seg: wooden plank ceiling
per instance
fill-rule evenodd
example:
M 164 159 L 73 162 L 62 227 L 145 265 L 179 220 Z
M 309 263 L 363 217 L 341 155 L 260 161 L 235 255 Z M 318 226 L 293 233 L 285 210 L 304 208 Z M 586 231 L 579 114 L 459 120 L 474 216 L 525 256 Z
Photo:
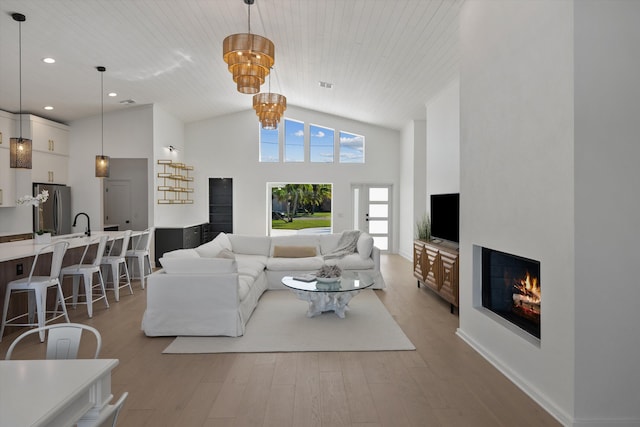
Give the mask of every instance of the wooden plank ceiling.
M 22 24 L 23 111 L 64 122 L 100 113 L 100 77 L 94 66 L 106 65 L 105 90 L 118 92 L 118 97 L 105 98 L 105 112 L 126 108 L 120 101 L 131 99 L 138 104 L 156 103 L 187 123 L 251 108 L 251 96 L 238 93 L 222 58 L 222 40 L 229 34 L 247 32 L 247 6 L 239 0 L 0 0 L 0 109 L 15 112 L 19 110 L 18 77 L 18 24 L 9 16 L 13 12 L 24 13 L 28 20 Z M 289 104 L 397 129 L 412 119 L 425 119 L 425 103 L 458 74 L 458 17 L 463 0 L 256 0 L 251 9 L 251 31 L 273 40 L 276 50 L 276 61 L 271 82 L 271 90 L 286 95 Z M 41 61 L 48 55 L 58 62 L 49 66 Z M 320 88 L 320 81 L 333 83 L 333 89 Z M 53 104 L 54 110 L 47 112 L 42 107 Z M 269 91 L 266 82 L 261 91 Z

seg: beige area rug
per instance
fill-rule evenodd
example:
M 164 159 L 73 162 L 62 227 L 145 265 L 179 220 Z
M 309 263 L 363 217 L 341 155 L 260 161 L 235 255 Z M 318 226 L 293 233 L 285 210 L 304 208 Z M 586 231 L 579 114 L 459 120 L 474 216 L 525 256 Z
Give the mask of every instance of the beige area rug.
M 345 351 L 415 350 L 415 346 L 409 340 L 386 309 L 373 290 L 365 290 L 351 300 L 345 319 L 340 319 L 334 312 L 327 312 L 312 318 L 306 317 L 308 303 L 297 298 L 292 292 L 284 290 L 265 291 L 247 325 L 245 335 L 241 337 L 177 337 L 162 353 L 213 353 Z

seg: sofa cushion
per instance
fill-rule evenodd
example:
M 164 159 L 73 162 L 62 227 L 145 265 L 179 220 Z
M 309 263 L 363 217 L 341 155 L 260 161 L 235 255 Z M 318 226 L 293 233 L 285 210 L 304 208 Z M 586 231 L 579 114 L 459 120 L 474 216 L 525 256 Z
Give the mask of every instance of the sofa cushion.
M 196 250 L 194 249 L 180 249 L 172 251 L 166 252 L 161 256 L 164 258 L 200 258 L 200 256 Z
M 270 252 L 271 241 L 269 237 L 265 236 L 248 236 L 231 234 L 233 235 L 228 235 L 232 247 L 232 251 L 236 254 L 261 255 L 268 256 Z
M 344 270 L 363 270 L 375 268 L 375 264 L 372 258 L 368 258 L 364 259 L 357 253 L 346 255 L 341 258 L 326 259 L 325 262 L 328 265 L 336 265 Z
M 267 263 L 267 269 L 274 271 L 314 271 L 320 268 L 324 264 L 323 259 L 319 256 L 315 257 L 295 258 L 275 258 L 277 257 L 268 258 Z
M 290 258 L 294 258 L 315 257 L 317 254 L 317 248 L 314 246 L 283 246 L 277 245 L 273 247 L 273 257 Z
M 167 274 L 225 274 L 237 272 L 237 264 L 235 260 L 219 258 L 178 258 L 174 257 L 167 258 L 162 258 L 158 259 Z
M 212 241 L 205 243 L 196 248 L 195 249 L 201 257 L 216 257 L 224 249 L 231 251 L 232 247 L 228 236 L 224 233 L 219 233 Z
M 271 241 L 270 256 L 274 256 L 274 251 L 276 246 L 280 247 L 285 246 L 310 247 L 316 247 L 316 255 L 319 254 L 319 238 L 315 235 L 298 235 L 277 236 L 271 237 Z
M 374 244 L 373 238 L 367 232 L 362 232 L 359 237 L 357 243 L 357 251 L 361 258 L 365 259 L 370 258 L 371 254 Z

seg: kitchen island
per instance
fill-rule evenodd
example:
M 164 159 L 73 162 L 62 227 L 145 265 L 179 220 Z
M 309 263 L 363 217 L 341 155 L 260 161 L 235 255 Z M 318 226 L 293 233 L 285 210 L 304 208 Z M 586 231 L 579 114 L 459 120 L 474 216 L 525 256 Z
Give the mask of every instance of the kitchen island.
M 36 244 L 33 239 L 4 243 L 0 243 L 0 308 L 4 303 L 7 283 L 13 280 L 28 277 L 37 251 L 48 245 L 44 244 Z M 62 240 L 68 241 L 69 245 L 63 261 L 63 266 L 79 263 L 87 243 L 105 234 L 111 242 L 123 236 L 124 231 L 95 231 L 88 237 L 81 233 L 57 236 L 52 237 L 52 243 Z M 46 275 L 50 274 L 51 250 L 46 250 L 40 257 L 34 275 Z M 9 317 L 27 311 L 27 299 L 25 294 L 22 301 L 14 302 L 14 297 L 9 308 Z M 72 294 L 71 279 L 63 283 L 63 293 L 67 296 Z M 88 252 L 87 259 L 93 259 L 98 243 L 92 244 L 94 253 Z M 55 293 L 51 292 L 48 296 L 48 302 L 53 305 Z M 132 234 L 132 239 L 143 232 L 135 230 Z M 12 333 L 17 329 L 9 328 L 4 334 Z

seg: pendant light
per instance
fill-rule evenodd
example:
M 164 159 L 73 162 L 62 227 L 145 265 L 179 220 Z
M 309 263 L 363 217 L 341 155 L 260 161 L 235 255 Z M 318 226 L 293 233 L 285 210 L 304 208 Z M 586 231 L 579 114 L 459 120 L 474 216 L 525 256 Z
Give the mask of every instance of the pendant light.
M 15 168 L 32 169 L 32 140 L 21 137 L 23 128 L 22 123 L 23 118 L 22 115 L 22 43 L 21 28 L 22 22 L 26 21 L 25 15 L 18 13 L 14 13 L 11 15 L 14 20 L 18 22 L 19 30 L 19 138 L 10 138 L 10 168 Z
M 228 65 L 228 70 L 233 74 L 233 81 L 237 83 L 237 90 L 242 93 L 247 94 L 257 94 L 260 90 L 260 86 L 264 81 L 275 61 L 275 50 L 274 45 L 269 39 L 255 34 L 251 34 L 250 19 L 251 6 L 255 0 L 244 0 L 244 3 L 248 5 L 248 33 L 233 34 L 225 38 L 223 42 L 223 59 Z
M 286 97 L 277 93 L 271 93 L 271 73 L 269 76 L 269 93 L 259 93 L 253 96 L 253 107 L 255 110 L 263 129 L 268 130 L 276 130 L 281 117 L 286 109 Z
M 106 67 L 102 66 L 97 66 L 96 69 L 100 72 L 101 78 L 101 155 L 96 155 L 95 162 L 95 176 L 104 178 L 105 177 L 109 177 L 110 173 L 110 166 L 109 162 L 110 158 L 104 155 L 104 72 L 106 71 Z

